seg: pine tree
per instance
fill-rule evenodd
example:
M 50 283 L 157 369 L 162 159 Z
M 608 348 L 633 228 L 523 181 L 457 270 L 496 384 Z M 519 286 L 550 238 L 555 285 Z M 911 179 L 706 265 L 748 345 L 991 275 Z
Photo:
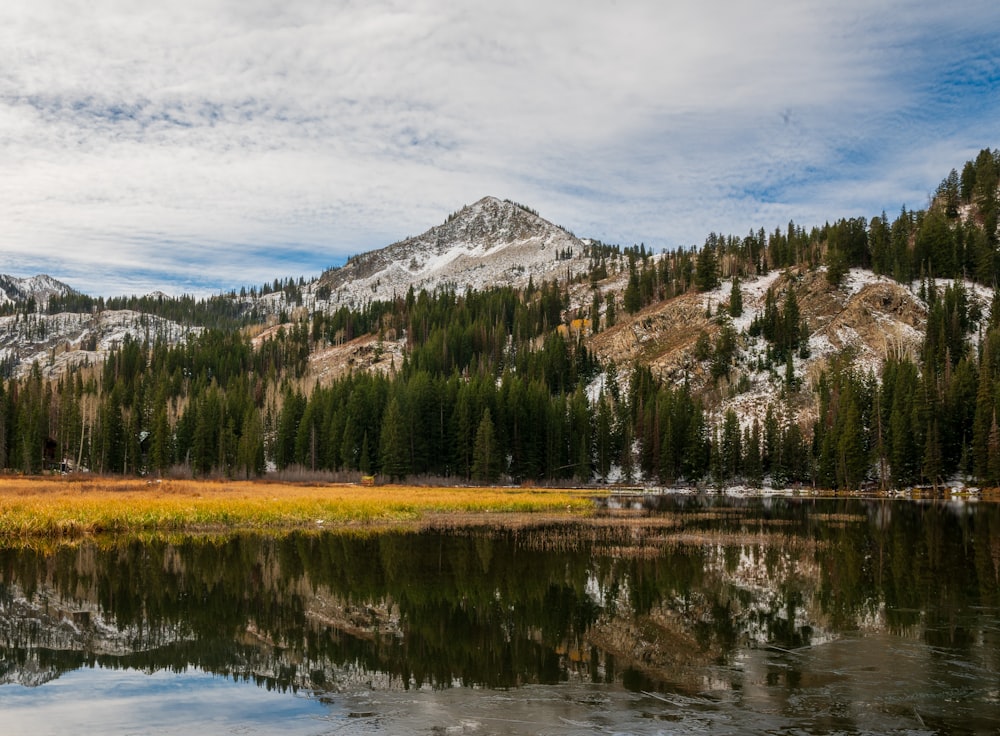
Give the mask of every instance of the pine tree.
M 590 312 L 591 330 L 591 334 L 597 334 L 600 330 L 600 308 L 602 303 L 602 299 L 600 291 L 595 289 Z
M 296 432 L 294 457 L 297 464 L 313 471 L 317 470 L 317 462 L 320 456 L 322 440 L 320 428 L 321 418 L 316 393 L 305 402 L 305 407 Z
M 728 409 L 724 415 L 721 443 L 720 459 L 721 481 L 730 482 L 741 475 L 742 469 L 742 437 L 738 418 L 734 410 Z
M 681 472 L 686 479 L 691 482 L 696 482 L 702 479 L 710 470 L 710 453 L 711 447 L 703 408 L 700 403 L 695 401 L 691 409 L 684 450 L 681 454 Z
M 922 472 L 923 476 L 936 490 L 941 480 L 943 463 L 938 425 L 938 421 L 934 419 L 926 433 L 926 441 L 924 449 Z
M 892 259 L 890 237 L 890 227 L 884 210 L 880 216 L 872 219 L 869 226 L 868 242 L 874 273 L 882 275 L 891 275 L 892 269 Z
M 220 425 L 222 416 L 222 410 L 215 387 L 204 392 L 195 409 L 195 420 L 191 451 L 191 457 L 192 469 L 195 474 L 202 475 L 210 473 L 213 467 L 217 467 L 218 451 L 221 441 Z
M 639 311 L 642 305 L 639 288 L 639 281 L 637 273 L 633 270 L 623 295 L 623 307 L 628 314 L 633 314 Z
M 590 406 L 585 392 L 581 384 L 574 393 L 569 405 L 570 417 L 570 428 L 569 435 L 574 446 L 570 450 L 576 454 L 570 459 L 575 462 L 574 475 L 580 482 L 590 482 L 593 473 L 591 465 L 591 445 L 592 435 Z
M 42 468 L 47 426 L 47 412 L 44 402 L 43 382 L 40 367 L 36 361 L 32 367 L 30 375 L 21 385 L 17 398 L 13 431 L 11 435 L 13 450 L 18 467 L 22 472 L 31 474 L 39 472 Z
M 747 442 L 744 463 L 744 470 L 747 481 L 751 487 L 760 488 L 763 484 L 763 478 L 764 474 L 761 447 L 761 430 L 759 421 L 755 419 Z
M 602 395 L 598 402 L 596 421 L 595 444 L 595 459 L 598 476 L 603 480 L 607 480 L 615 454 L 615 446 L 613 434 L 614 422 L 613 410 L 608 395 Z
M 370 459 L 371 455 L 369 447 L 369 439 L 367 429 L 363 435 L 360 456 L 358 466 L 359 471 L 364 475 L 370 475 L 372 471 L 371 463 Z
M 275 463 L 279 469 L 284 469 L 293 464 L 296 458 L 296 443 L 299 427 L 306 408 L 306 399 L 300 394 L 290 390 L 285 393 L 275 441 Z
M 662 483 L 671 484 L 676 480 L 676 473 L 677 461 L 674 450 L 673 431 L 673 422 L 671 414 L 668 410 L 663 412 L 664 416 L 661 423 L 662 427 L 662 432 L 660 440 L 660 449 L 658 478 Z
M 453 441 L 451 444 L 454 449 L 454 464 L 460 477 L 471 478 L 473 457 L 472 449 L 473 425 L 473 406 L 470 383 L 463 383 L 458 392 L 451 420 Z
M 730 295 L 728 311 L 730 316 L 735 319 L 741 316 L 743 311 L 743 302 L 739 276 L 734 274 L 732 281 L 732 285 Z
M 984 480 L 992 487 L 1000 486 L 1000 426 L 998 426 L 996 412 L 994 412 L 992 418 L 989 435 L 987 443 L 987 469 Z
M 613 327 L 616 323 L 616 303 L 614 293 L 609 293 L 607 296 L 607 303 L 605 313 L 605 319 L 606 327 L 609 328 Z
M 168 421 L 165 396 L 158 402 L 151 435 L 151 448 L 149 458 L 151 469 L 160 476 L 169 468 L 173 458 L 171 429 Z
M 773 404 L 768 403 L 766 411 L 763 430 L 762 467 L 765 474 L 770 472 L 780 461 L 780 450 L 781 428 Z
M 5 391 L 4 381 L 0 375 L 0 469 L 7 468 L 8 454 L 8 429 L 10 413 L 10 404 L 9 392 Z
M 827 267 L 826 277 L 829 284 L 835 288 L 839 287 L 848 270 L 849 266 L 846 256 L 839 248 L 831 247 L 828 252 L 826 261 Z
M 345 413 L 345 418 L 339 451 L 339 455 L 342 465 L 345 470 L 358 470 L 359 466 L 359 452 L 358 425 L 352 413 L 348 409 Z
M 782 435 L 781 450 L 782 465 L 784 469 L 784 477 L 786 481 L 797 482 L 808 482 L 812 474 L 810 467 L 810 456 L 800 428 L 793 420 Z
M 264 438 L 263 427 L 259 411 L 251 405 L 247 409 L 242 422 L 242 432 L 238 444 L 236 464 L 236 473 L 244 478 L 263 476 L 265 469 Z
M 389 477 L 390 481 L 401 480 L 409 474 L 409 454 L 403 415 L 396 397 L 393 397 L 390 401 L 382 421 L 380 452 L 383 473 Z
M 620 465 L 622 472 L 623 478 L 626 483 L 631 483 L 634 477 L 635 472 L 633 447 L 634 437 L 634 430 L 630 418 L 629 410 L 625 402 L 619 402 L 619 411 L 618 424 L 621 428 L 621 446 Z
M 994 393 L 995 393 L 990 346 L 988 338 L 979 371 L 972 439 L 973 467 L 974 475 L 982 481 L 986 480 L 989 473 L 989 443 L 992 425 L 994 421 L 995 412 Z
M 498 443 L 495 437 L 495 429 L 489 409 L 486 407 L 476 432 L 473 452 L 472 475 L 474 480 L 483 483 L 493 483 L 500 477 L 500 460 Z
M 549 399 L 546 416 L 546 477 L 551 480 L 558 479 L 564 477 L 570 464 L 568 456 L 568 446 L 566 432 L 567 403 L 565 395 L 560 394 Z
M 708 469 L 712 482 L 716 489 L 721 491 L 725 487 L 727 480 L 726 476 L 725 463 L 722 451 L 722 444 L 720 441 L 718 428 L 714 428 L 712 434 L 712 438 L 710 443 Z
M 698 253 L 695 271 L 695 280 L 697 289 L 701 292 L 710 291 L 716 288 L 719 284 L 718 269 L 718 265 L 713 247 L 707 244 Z
M 101 421 L 100 467 L 102 472 L 113 473 L 119 473 L 123 471 L 125 447 L 124 427 L 122 419 L 121 396 L 120 387 L 116 384 L 110 393 L 101 410 Z
M 867 469 L 867 458 L 863 440 L 864 430 L 861 421 L 861 414 L 855 398 L 851 395 L 838 444 L 838 486 L 842 488 L 856 489 L 865 477 Z
M 797 382 L 794 370 L 794 364 L 792 354 L 789 352 L 786 356 L 784 382 L 785 387 L 789 392 L 794 391 L 797 385 Z
M 800 325 L 800 313 L 794 288 L 789 288 L 786 293 L 781 318 L 782 323 L 779 330 L 781 347 L 791 353 L 798 347 L 801 332 Z

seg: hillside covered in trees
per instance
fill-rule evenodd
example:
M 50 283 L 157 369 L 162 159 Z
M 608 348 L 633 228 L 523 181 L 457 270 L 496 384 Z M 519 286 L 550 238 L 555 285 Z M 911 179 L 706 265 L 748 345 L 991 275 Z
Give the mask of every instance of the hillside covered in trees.
M 807 485 L 825 488 L 937 486 L 954 477 L 973 485 L 1000 486 L 1000 303 L 997 299 L 999 151 L 986 150 L 941 181 L 927 209 L 844 219 L 807 229 L 795 224 L 740 236 L 711 234 L 701 246 L 659 253 L 583 240 L 550 254 L 553 277 L 463 290 L 452 284 L 378 295 L 371 273 L 371 299 L 337 302 L 329 279 L 289 281 L 202 301 L 151 297 L 103 301 L 73 293 L 53 295 L 45 305 L 8 304 L 5 318 L 44 323 L 44 315 L 124 309 L 199 326 L 180 339 L 129 334 L 101 361 L 76 363 L 55 375 L 38 363 L 0 383 L 0 468 L 29 473 L 53 469 L 84 469 L 98 473 L 248 477 L 291 470 L 341 477 L 380 473 L 385 479 L 445 478 L 460 482 L 609 482 Z

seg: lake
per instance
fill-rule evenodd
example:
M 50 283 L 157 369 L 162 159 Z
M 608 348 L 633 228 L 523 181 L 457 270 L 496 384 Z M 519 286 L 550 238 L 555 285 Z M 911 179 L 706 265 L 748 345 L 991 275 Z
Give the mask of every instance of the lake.
M 534 734 L 997 733 L 1000 728 L 1000 504 L 783 497 L 690 496 L 613 496 L 592 519 L 388 531 L 359 528 L 282 534 L 104 539 L 0 547 L 0 731 L 5 734 Z

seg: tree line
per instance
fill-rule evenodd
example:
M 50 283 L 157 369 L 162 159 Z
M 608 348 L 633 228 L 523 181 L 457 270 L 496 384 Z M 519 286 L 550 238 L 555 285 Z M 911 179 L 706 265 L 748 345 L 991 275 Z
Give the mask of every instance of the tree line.
M 927 212 L 902 211 L 895 220 L 850 218 L 807 231 L 793 223 L 768 235 L 762 228 L 742 238 L 711 234 L 702 247 L 655 255 L 643 247 L 588 246 L 594 294 L 589 333 L 614 325 L 616 301 L 596 288 L 612 261 L 628 274 L 620 305 L 630 315 L 652 302 L 731 283 L 727 317 L 741 315 L 740 278 L 778 267 L 825 268 L 832 286 L 852 267 L 865 267 L 918 286 L 929 311 L 921 353 L 915 359 L 890 355 L 877 375 L 853 368 L 850 354 L 837 359 L 815 384 L 816 421 L 804 423 L 791 406 L 800 386 L 791 362 L 808 351 L 808 330 L 792 286 L 782 295 L 770 292 L 747 332 L 767 341 L 766 366 L 786 364 L 786 399 L 758 418 L 720 411 L 711 396 L 684 383 L 666 383 L 642 365 L 601 364 L 587 348 L 586 329 L 570 330 L 569 283 L 549 282 L 460 293 L 443 288 L 295 318 L 254 347 L 239 318 L 207 302 L 154 300 L 161 311 L 202 309 L 200 320 L 215 313 L 220 325 L 177 345 L 127 339 L 101 367 L 80 367 L 51 382 L 38 370 L 0 384 L 0 467 L 29 473 L 66 463 L 104 473 L 167 473 L 179 469 L 197 475 L 258 476 L 271 467 L 386 475 L 389 479 L 435 475 L 460 480 L 553 482 L 646 478 L 664 482 L 812 484 L 827 488 L 850 488 L 867 482 L 887 485 L 938 484 L 958 472 L 981 483 L 1000 485 L 1000 307 L 996 299 L 985 315 L 961 279 L 992 284 L 996 277 L 996 198 L 1000 154 L 987 150 L 943 181 Z M 362 335 L 405 342 L 403 358 L 386 373 L 356 371 L 316 387 L 306 379 L 311 353 Z M 716 381 L 729 374 L 739 336 L 726 321 L 719 343 L 695 348 Z M 72 295 L 50 302 L 49 309 L 71 308 Z M 274 288 L 298 290 L 305 285 L 289 281 Z
M 930 306 L 921 359 L 887 359 L 879 378 L 853 368 L 850 354 L 837 359 L 817 383 L 818 420 L 805 427 L 777 403 L 762 417 L 741 419 L 731 410 L 717 417 L 690 386 L 665 383 L 643 365 L 631 367 L 628 381 L 619 382 L 615 364 L 600 365 L 579 335 L 537 326 L 548 285 L 532 293 L 503 289 L 460 297 L 448 292 L 403 299 L 386 323 L 405 318 L 413 346 L 393 373 L 357 371 L 307 391 L 302 380 L 312 344 L 306 323 L 282 327 L 256 350 L 242 333 L 209 330 L 178 346 L 127 339 L 101 367 L 79 368 L 50 383 L 37 367 L 24 379 L 8 380 L 0 391 L 0 464 L 6 468 L 37 473 L 54 460 L 106 473 L 166 473 L 181 466 L 196 475 L 259 476 L 268 467 L 383 474 L 392 479 L 431 475 L 492 483 L 498 480 L 551 482 L 641 478 L 663 482 L 812 484 L 828 488 L 851 488 L 870 480 L 893 486 L 940 482 L 955 473 L 1000 486 L 1000 302 L 982 316 L 960 282 L 928 290 Z M 797 307 L 787 295 L 780 309 L 771 298 L 755 324 L 774 339 L 774 353 L 795 348 Z M 537 327 L 515 340 L 521 322 Z M 984 336 L 978 344 L 967 338 L 978 330 Z

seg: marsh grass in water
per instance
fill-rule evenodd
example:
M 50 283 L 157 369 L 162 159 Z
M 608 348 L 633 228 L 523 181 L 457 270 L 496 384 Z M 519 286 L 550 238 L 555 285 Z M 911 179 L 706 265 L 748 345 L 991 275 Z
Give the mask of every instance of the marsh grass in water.
M 541 512 L 582 513 L 592 509 L 592 502 L 580 491 L 511 488 L 326 485 L 306 485 L 264 482 L 232 482 L 173 480 L 156 481 L 84 478 L 80 479 L 2 478 L 0 482 L 0 535 L 26 537 L 72 537 L 92 534 L 158 531 L 290 528 L 411 521 L 438 514 L 536 513 Z

